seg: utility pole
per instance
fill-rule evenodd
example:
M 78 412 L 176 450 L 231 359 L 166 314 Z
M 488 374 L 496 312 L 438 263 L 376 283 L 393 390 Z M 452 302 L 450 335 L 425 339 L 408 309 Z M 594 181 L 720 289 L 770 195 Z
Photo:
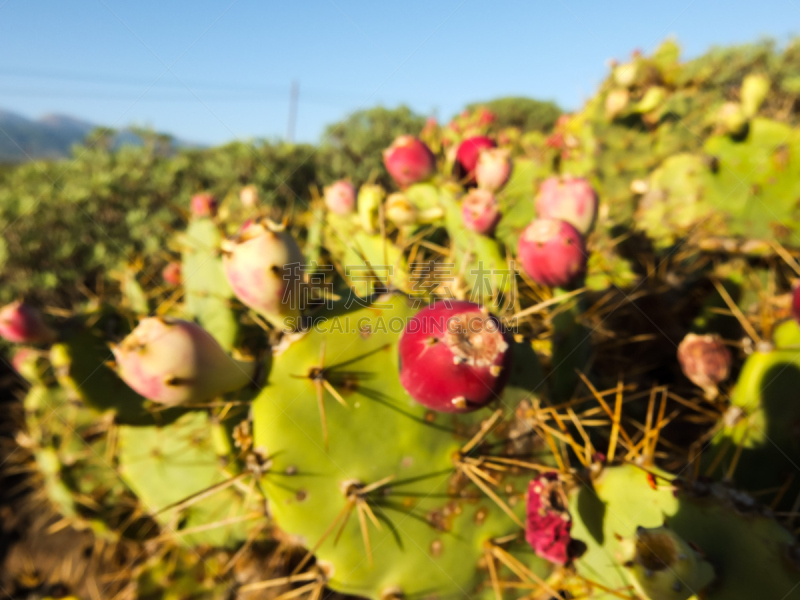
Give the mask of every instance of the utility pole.
M 287 131 L 287 140 L 289 143 L 293 143 L 294 139 L 296 119 L 297 115 L 297 108 L 299 92 L 299 83 L 297 80 L 293 80 L 291 85 L 290 94 L 289 111 Z

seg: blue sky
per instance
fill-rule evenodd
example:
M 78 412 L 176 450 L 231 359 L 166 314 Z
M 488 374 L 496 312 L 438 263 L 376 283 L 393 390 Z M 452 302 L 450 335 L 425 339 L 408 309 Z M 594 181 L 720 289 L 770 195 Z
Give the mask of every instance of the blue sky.
M 713 45 L 742 43 L 769 36 L 782 43 L 800 30 L 800 0 L 675 0 L 621 1 L 611 0 L 496 1 L 486 0 L 386 1 L 159 0 L 0 0 L 0 107 L 34 117 L 57 111 L 111 126 L 146 125 L 201 143 L 218 143 L 238 138 L 286 136 L 290 81 L 299 80 L 299 105 L 296 138 L 301 141 L 318 141 L 325 126 L 360 108 L 406 103 L 419 112 L 446 119 L 470 102 L 513 94 L 553 100 L 569 109 L 578 108 L 605 76 L 607 58 L 626 58 L 635 47 L 648 52 L 671 33 L 677 36 L 687 58 L 699 55 Z

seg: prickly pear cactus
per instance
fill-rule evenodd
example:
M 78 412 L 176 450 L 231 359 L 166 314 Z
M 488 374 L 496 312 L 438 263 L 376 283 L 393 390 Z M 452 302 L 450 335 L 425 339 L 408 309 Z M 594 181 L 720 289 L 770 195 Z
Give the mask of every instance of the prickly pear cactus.
M 492 539 L 507 537 L 516 539 L 527 479 L 502 471 L 492 471 L 489 481 L 477 477 L 465 464 L 481 452 L 459 453 L 492 411 L 457 416 L 433 413 L 410 399 L 398 380 L 397 341 L 407 319 L 415 313 L 413 302 L 400 295 L 385 295 L 363 310 L 333 312 L 329 319 L 296 340 L 275 357 L 268 383 L 254 403 L 254 444 L 272 457 L 271 467 L 261 482 L 278 526 L 312 551 L 328 576 L 328 585 L 335 590 L 375 598 L 418 596 L 474 596 L 488 584 L 479 563 Z M 498 406 L 504 413 L 514 408 L 514 380 L 526 372 L 526 365 L 517 365 L 506 395 L 511 404 L 500 401 Z M 526 556 L 525 563 L 541 574 L 547 572 L 543 564 Z M 481 489 L 488 488 L 505 507 L 501 507 Z
M 169 425 L 139 427 L 125 426 L 119 427 L 118 456 L 120 474 L 137 495 L 147 512 L 156 515 L 166 534 L 187 545 L 232 546 L 246 538 L 255 520 L 262 518 L 253 490 L 241 485 L 237 487 L 234 480 L 241 480 L 240 472 L 235 463 L 225 465 L 232 449 L 227 442 L 227 433 L 221 423 L 213 423 L 205 412 L 188 412 Z
M 793 484 L 795 466 L 800 459 L 800 453 L 797 443 L 796 427 L 800 420 L 800 405 L 792 401 L 800 384 L 800 327 L 793 319 L 778 326 L 774 335 L 774 346 L 765 344 L 750 355 L 743 366 L 730 398 L 730 405 L 720 422 L 721 430 L 713 439 L 711 445 L 704 453 L 706 473 L 731 480 L 741 489 L 764 496 L 763 501 L 770 502 L 787 482 L 790 486 L 782 492 L 783 504 L 790 507 L 800 486 Z
M 226 351 L 230 351 L 234 345 L 238 332 L 238 322 L 232 307 L 234 297 L 233 292 L 225 276 L 219 251 L 222 237 L 214 221 L 208 217 L 193 217 L 183 237 L 183 254 L 181 270 L 185 297 L 183 306 L 184 318 L 194 318 L 210 333 L 212 334 Z
M 647 471 L 632 465 L 605 468 L 592 482 L 581 487 L 569 497 L 569 510 L 574 520 L 572 538 L 586 544 L 585 550 L 575 561 L 576 570 L 582 581 L 577 587 L 597 598 L 628 597 L 628 586 L 634 586 L 642 597 L 652 600 L 684 600 L 696 596 L 716 600 L 760 598 L 800 598 L 800 566 L 797 561 L 796 538 L 769 516 L 751 497 L 719 484 L 690 484 L 659 470 Z
M 58 386 L 35 385 L 29 390 L 24 402 L 26 414 L 27 434 L 23 439 L 34 457 L 39 472 L 43 478 L 43 488 L 54 509 L 75 529 L 90 529 L 98 536 L 112 540 L 122 536 L 139 539 L 151 537 L 156 533 L 156 527 L 145 515 L 137 515 L 137 499 L 116 473 L 113 447 L 109 443 L 109 431 L 113 429 L 113 424 L 107 421 L 98 423 L 96 414 L 85 408 L 66 390 Z

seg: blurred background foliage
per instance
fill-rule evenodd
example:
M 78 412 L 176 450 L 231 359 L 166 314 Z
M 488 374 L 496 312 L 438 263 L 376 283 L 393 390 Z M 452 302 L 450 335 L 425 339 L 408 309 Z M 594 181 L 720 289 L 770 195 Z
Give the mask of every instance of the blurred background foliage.
M 166 244 L 174 230 L 183 230 L 191 195 L 209 190 L 221 200 L 236 196 L 244 185 L 255 185 L 261 202 L 277 214 L 287 208 L 297 216 L 323 186 L 343 177 L 357 186 L 372 181 L 393 188 L 382 162 L 382 152 L 399 134 L 418 134 L 437 125 L 404 105 L 396 108 L 378 107 L 361 110 L 327 127 L 318 146 L 263 140 L 237 142 L 213 148 L 186 148 L 166 136 L 144 130 L 132 131 L 142 143 L 120 147 L 112 130 L 96 129 L 64 159 L 0 165 L 0 303 L 24 297 L 35 303 L 68 308 L 91 293 L 113 290 L 113 271 L 143 255 L 161 255 L 166 263 L 176 252 Z M 701 151 L 706 140 L 720 129 L 713 117 L 725 103 L 737 103 L 743 80 L 749 73 L 767 76 L 769 91 L 757 114 L 795 127 L 800 102 L 800 44 L 795 40 L 779 49 L 771 40 L 743 46 L 716 48 L 689 62 L 679 62 L 679 45 L 669 40 L 647 59 L 635 53 L 626 65 L 613 65 L 595 96 L 562 127 L 557 123 L 562 110 L 551 102 L 512 96 L 469 105 L 466 113 L 487 109 L 492 115 L 486 131 L 510 139 L 516 153 L 526 155 L 543 175 L 554 169 L 591 177 L 618 222 L 634 219 L 636 201 L 630 182 L 647 177 L 672 155 Z M 608 111 L 620 97 L 625 101 L 614 115 Z M 521 210 L 520 222 L 530 220 L 529 210 Z M 532 197 L 534 189 L 524 189 L 522 196 Z

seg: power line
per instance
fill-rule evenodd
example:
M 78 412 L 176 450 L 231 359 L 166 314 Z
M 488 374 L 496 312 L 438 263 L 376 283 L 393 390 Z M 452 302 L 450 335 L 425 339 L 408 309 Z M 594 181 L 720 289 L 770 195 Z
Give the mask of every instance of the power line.
M 18 88 L 1 88 L 0 97 L 46 98 L 59 99 L 65 98 L 82 99 L 120 100 L 127 101 L 135 99 L 139 96 L 134 93 L 93 92 L 85 90 L 71 91 L 49 90 Z M 256 104 L 266 102 L 280 104 L 285 103 L 286 89 L 279 94 L 272 94 L 267 97 L 260 98 L 253 95 L 216 96 L 203 94 L 203 100 L 208 102 L 239 103 L 251 103 Z M 155 95 L 148 93 L 140 98 L 139 102 L 192 102 L 196 100 L 194 96 L 188 93 L 184 96 L 175 96 Z M 346 107 L 353 103 L 344 101 L 336 102 L 319 98 L 313 95 L 309 97 L 304 96 L 304 103 L 339 108 Z
M 153 83 L 152 77 L 120 76 L 115 74 L 60 71 L 56 70 L 26 69 L 15 67 L 0 67 L 0 76 L 52 80 L 92 84 L 106 86 L 110 85 L 125 86 L 151 86 L 155 88 L 171 88 L 184 90 L 188 87 L 196 91 L 202 89 L 233 93 L 239 92 L 244 93 L 271 94 L 285 98 L 286 91 L 289 86 L 277 84 L 263 84 L 255 85 L 227 82 L 217 82 L 188 79 L 179 81 L 163 78 Z M 336 97 L 343 101 L 351 101 L 360 99 L 363 95 L 357 91 L 351 91 L 310 88 L 304 91 L 304 99 L 307 93 L 313 97 L 317 95 L 321 99 L 329 100 Z

